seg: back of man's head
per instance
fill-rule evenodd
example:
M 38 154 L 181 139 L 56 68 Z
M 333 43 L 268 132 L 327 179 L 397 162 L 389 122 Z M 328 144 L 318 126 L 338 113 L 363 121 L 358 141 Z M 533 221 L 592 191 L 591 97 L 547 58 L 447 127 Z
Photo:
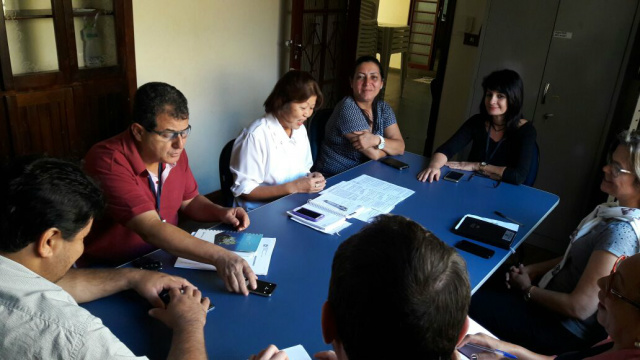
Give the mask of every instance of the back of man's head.
M 76 165 L 66 161 L 50 158 L 44 158 L 31 156 L 16 159 L 2 169 L 0 176 L 0 252 L 11 253 L 17 252 L 34 242 L 49 228 L 59 228 L 64 239 L 70 239 L 86 226 L 103 208 L 103 198 L 100 190 L 94 182 Z
M 167 113 L 171 118 L 183 120 L 189 117 L 188 103 L 186 97 L 178 89 L 171 85 L 160 82 L 151 82 L 145 84 L 138 88 L 134 96 L 133 111 L 133 121 L 139 124 L 147 130 L 152 131 L 157 127 L 156 117 L 163 113 Z
M 464 261 L 454 249 L 445 244 L 433 234 L 415 222 L 400 216 L 382 216 L 340 245 L 334 257 L 329 292 L 328 305 L 332 310 L 336 326 L 336 335 L 350 360 L 397 357 L 400 353 L 406 359 L 450 359 L 466 320 L 470 298 L 470 286 Z

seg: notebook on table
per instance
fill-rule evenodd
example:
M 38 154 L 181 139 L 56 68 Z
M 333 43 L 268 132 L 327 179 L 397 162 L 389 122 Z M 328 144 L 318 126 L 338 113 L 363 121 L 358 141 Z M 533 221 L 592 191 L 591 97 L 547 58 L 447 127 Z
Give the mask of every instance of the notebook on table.
M 519 225 L 487 218 L 484 218 L 474 215 L 467 214 L 457 223 L 453 230 L 454 233 L 498 247 L 506 249 L 510 249 L 519 228 Z

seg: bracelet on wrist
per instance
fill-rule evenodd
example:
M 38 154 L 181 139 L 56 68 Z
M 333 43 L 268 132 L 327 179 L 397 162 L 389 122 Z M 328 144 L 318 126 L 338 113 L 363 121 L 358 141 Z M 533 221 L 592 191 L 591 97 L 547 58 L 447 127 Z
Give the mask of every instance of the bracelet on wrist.
M 523 296 L 525 301 L 530 301 L 531 299 L 532 292 L 531 291 L 534 286 L 535 285 L 530 285 L 530 286 L 526 288 L 523 292 Z

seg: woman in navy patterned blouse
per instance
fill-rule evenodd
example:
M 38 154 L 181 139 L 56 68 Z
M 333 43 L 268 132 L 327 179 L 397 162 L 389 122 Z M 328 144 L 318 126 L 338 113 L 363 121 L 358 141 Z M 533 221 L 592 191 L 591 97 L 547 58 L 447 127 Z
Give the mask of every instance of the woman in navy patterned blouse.
M 404 153 L 405 145 L 393 111 L 387 103 L 376 98 L 383 86 L 384 78 L 379 61 L 373 56 L 363 56 L 356 61 L 350 83 L 354 95 L 346 97 L 339 102 L 327 124 L 325 137 L 316 166 L 316 170 L 324 174 L 330 176 L 347 170 L 371 159 L 377 160 L 388 155 L 398 155 Z

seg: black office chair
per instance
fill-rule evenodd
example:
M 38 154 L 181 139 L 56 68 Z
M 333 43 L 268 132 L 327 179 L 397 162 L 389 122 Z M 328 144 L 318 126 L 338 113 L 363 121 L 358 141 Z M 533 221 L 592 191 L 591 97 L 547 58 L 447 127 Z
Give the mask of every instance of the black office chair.
M 525 185 L 533 187 L 536 180 L 539 167 L 540 159 L 540 153 L 539 146 L 536 141 L 533 154 L 527 177 L 523 183 Z
M 328 120 L 331 116 L 333 109 L 331 108 L 327 108 L 318 110 L 309 121 L 308 127 L 308 135 L 310 143 L 311 150 L 313 162 L 315 164 L 320 151 L 325 134 L 325 127 Z
M 223 205 L 227 207 L 233 206 L 234 198 L 231 188 L 234 182 L 233 176 L 230 170 L 230 162 L 232 151 L 233 145 L 236 139 L 232 139 L 224 146 L 220 154 L 219 161 L 219 173 L 222 196 Z

